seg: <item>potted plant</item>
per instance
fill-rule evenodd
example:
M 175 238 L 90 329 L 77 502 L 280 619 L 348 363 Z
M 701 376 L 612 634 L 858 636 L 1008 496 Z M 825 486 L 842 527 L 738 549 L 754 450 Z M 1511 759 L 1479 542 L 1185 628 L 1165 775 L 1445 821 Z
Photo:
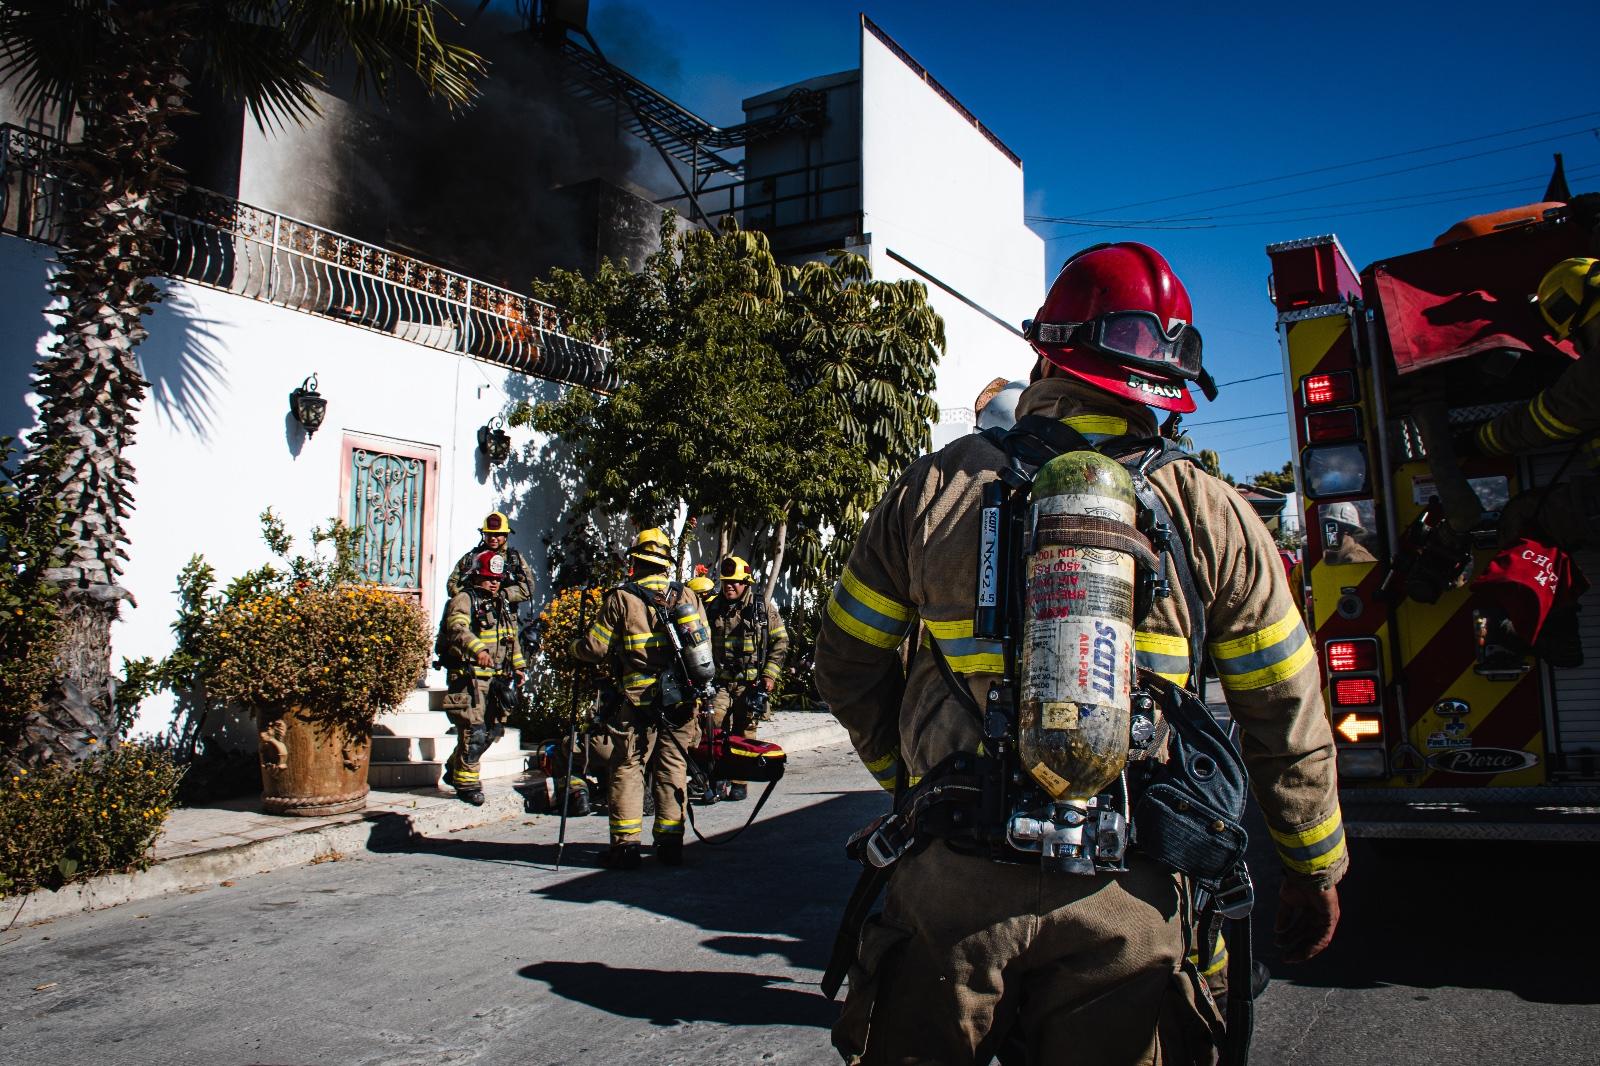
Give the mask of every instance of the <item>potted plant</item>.
M 423 674 L 432 643 L 430 628 L 419 602 L 356 580 L 355 545 L 360 533 L 335 520 L 329 528 L 312 530 L 313 555 L 290 557 L 291 539 L 270 509 L 262 515 L 264 538 L 282 565 L 267 565 L 233 580 L 219 596 L 207 597 L 204 621 L 192 638 L 208 699 L 253 710 L 259 735 L 264 810 L 272 814 L 319 816 L 357 810 L 365 805 L 373 719 L 398 705 Z M 331 559 L 321 550 L 331 546 Z

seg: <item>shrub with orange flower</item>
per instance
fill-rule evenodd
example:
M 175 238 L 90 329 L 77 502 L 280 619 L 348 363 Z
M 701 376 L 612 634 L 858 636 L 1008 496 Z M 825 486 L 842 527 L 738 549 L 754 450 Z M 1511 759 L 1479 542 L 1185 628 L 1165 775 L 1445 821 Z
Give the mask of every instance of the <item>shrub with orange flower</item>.
M 338 521 L 312 531 L 312 554 L 291 556 L 293 540 L 270 509 L 262 515 L 263 538 L 279 561 L 241 575 L 215 594 L 213 570 L 197 555 L 180 576 L 180 617 L 174 628 L 179 638 L 177 650 L 160 663 L 133 663 L 144 686 L 139 696 L 161 687 L 198 697 L 204 707 L 230 703 L 268 717 L 298 706 L 318 721 L 342 728 L 357 737 L 368 735 L 375 716 L 398 705 L 422 678 L 432 647 L 432 628 L 419 603 L 358 580 L 355 560 L 359 533 Z

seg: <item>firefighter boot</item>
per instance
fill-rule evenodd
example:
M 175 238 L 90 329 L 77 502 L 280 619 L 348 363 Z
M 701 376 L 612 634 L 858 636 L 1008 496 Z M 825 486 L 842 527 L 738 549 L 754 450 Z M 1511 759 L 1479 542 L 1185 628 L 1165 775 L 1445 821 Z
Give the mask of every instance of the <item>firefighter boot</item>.
M 673 840 L 658 839 L 655 844 L 654 854 L 657 860 L 666 866 L 681 866 L 683 862 L 683 842 L 681 838 Z
M 640 845 L 636 842 L 631 843 L 613 843 L 601 857 L 601 865 L 606 868 L 616 870 L 637 870 L 641 864 Z
M 747 800 L 748 793 L 747 784 L 743 782 L 733 782 L 728 786 L 726 798 L 730 802 L 735 802 Z

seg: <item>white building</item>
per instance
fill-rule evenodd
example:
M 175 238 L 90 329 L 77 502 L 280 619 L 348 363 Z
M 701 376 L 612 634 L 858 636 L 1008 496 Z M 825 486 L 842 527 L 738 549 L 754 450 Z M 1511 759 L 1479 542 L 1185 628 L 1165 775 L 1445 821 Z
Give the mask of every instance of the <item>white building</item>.
M 935 395 L 942 414 L 933 439 L 935 448 L 972 428 L 975 397 L 995 378 L 1024 378 L 1034 359 L 1019 326 L 1036 312 L 1045 291 L 1043 240 L 1026 226 L 1023 161 L 883 30 L 862 15 L 859 68 L 784 87 L 743 101 L 748 120 L 769 114 L 800 90 L 825 96 L 828 122 L 820 129 L 764 139 L 748 148 L 743 206 L 746 226 L 767 230 L 780 257 L 793 260 L 819 257 L 840 246 L 868 257 L 875 278 L 921 280 L 946 324 L 947 353 L 939 369 Z
M 478 447 L 479 431 L 514 400 L 552 399 L 567 385 L 605 387 L 606 354 L 563 335 L 553 309 L 511 291 L 429 263 L 463 247 L 498 244 L 483 234 L 435 234 L 440 252 L 396 252 L 384 232 L 414 250 L 428 227 L 401 227 L 403 204 L 366 205 L 340 183 L 361 189 L 364 145 L 380 144 L 393 122 L 330 96 L 321 126 L 264 135 L 236 109 L 210 112 L 184 147 L 190 172 L 224 193 L 193 195 L 174 213 L 164 292 L 137 356 L 151 387 L 129 457 L 137 473 L 124 585 L 133 595 L 113 633 L 114 657 L 160 656 L 170 651 L 177 574 L 193 553 L 203 553 L 224 581 L 267 560 L 258 518 L 270 506 L 298 536 L 336 516 L 366 529 L 365 556 L 374 579 L 418 596 L 432 617 L 442 608 L 448 568 L 475 541 L 477 525 L 490 510 L 508 511 L 543 600 L 544 547 L 576 486 L 557 446 L 515 428 L 513 461 L 493 468 Z M 827 122 L 749 143 L 742 178 L 728 199 L 792 261 L 847 247 L 869 257 L 875 277 L 921 279 L 947 326 L 948 352 L 938 373 L 936 446 L 971 428 L 973 399 L 994 377 L 1022 377 L 1032 360 L 1015 327 L 1036 309 L 1044 288 L 1042 242 L 1025 225 L 1022 162 L 922 67 L 863 16 L 858 69 L 803 84 L 827 97 Z M 0 179 L 0 432 L 20 437 L 34 422 L 28 372 L 50 340 L 43 310 L 52 249 L 51 186 L 40 171 L 41 137 L 61 134 L 37 116 L 20 116 L 1 100 Z M 509 194 L 516 226 L 527 203 L 588 219 L 574 238 L 580 255 L 648 253 L 641 200 L 598 169 L 596 182 L 569 166 L 558 178 L 569 183 L 542 199 L 522 184 Z M 309 436 L 290 412 L 290 392 L 313 376 L 327 404 L 326 422 Z M 774 110 L 797 86 L 746 100 L 748 119 Z M 155 700 L 142 709 L 141 730 L 164 729 L 171 706 Z M 524 268 L 501 257 L 485 269 L 498 276 Z M 336 233 L 345 218 L 367 241 Z

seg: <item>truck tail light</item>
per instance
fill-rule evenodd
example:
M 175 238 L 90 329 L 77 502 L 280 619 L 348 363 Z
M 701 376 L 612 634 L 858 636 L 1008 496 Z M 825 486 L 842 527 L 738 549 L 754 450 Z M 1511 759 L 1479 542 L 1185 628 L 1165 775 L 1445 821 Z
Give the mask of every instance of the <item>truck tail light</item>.
M 1328 665 L 1330 673 L 1357 672 L 1375 672 L 1377 668 L 1377 646 L 1375 641 L 1368 639 L 1334 640 L 1327 644 Z
M 1363 706 L 1377 705 L 1378 683 L 1375 677 L 1342 677 L 1332 680 L 1332 701 L 1335 707 Z
M 1360 414 L 1358 408 L 1343 408 L 1335 410 L 1314 412 L 1306 416 L 1307 440 L 1311 443 L 1319 443 L 1352 439 L 1360 435 Z
M 1334 730 L 1345 742 L 1354 743 L 1377 742 L 1382 740 L 1382 717 L 1376 712 L 1356 712 L 1352 711 L 1337 717 L 1334 723 Z
M 1353 372 L 1348 371 L 1307 375 L 1302 379 L 1304 403 L 1308 407 L 1316 407 L 1347 403 L 1355 400 L 1355 385 Z

